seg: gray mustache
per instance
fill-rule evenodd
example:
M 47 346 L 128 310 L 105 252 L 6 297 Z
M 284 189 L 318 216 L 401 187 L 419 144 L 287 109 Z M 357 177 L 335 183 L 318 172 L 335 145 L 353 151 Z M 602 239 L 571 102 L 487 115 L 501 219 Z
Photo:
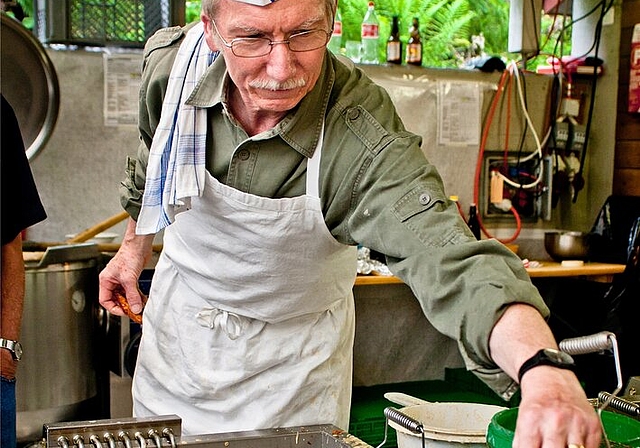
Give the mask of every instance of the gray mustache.
M 279 90 L 289 90 L 298 88 L 306 86 L 306 81 L 301 78 L 298 79 L 291 79 L 283 82 L 279 82 L 271 80 L 256 80 L 251 82 L 250 85 L 253 88 L 276 91 Z

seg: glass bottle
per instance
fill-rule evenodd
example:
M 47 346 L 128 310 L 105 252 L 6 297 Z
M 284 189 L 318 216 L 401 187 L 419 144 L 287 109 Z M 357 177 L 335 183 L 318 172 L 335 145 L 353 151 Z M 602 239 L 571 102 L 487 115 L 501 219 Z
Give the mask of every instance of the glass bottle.
M 467 224 L 469 228 L 478 241 L 481 239 L 481 230 L 479 221 L 477 213 L 477 207 L 475 203 L 471 203 L 468 217 Z
M 329 50 L 335 54 L 339 54 L 340 52 L 342 41 L 342 22 L 340 9 L 341 8 L 337 7 L 334 19 L 333 31 L 328 45 Z
M 386 50 L 386 59 L 387 63 L 392 64 L 401 64 L 402 60 L 402 46 L 399 33 L 399 29 L 398 16 L 393 16 L 392 22 L 392 26 L 390 35 L 387 41 Z
M 419 27 L 419 21 L 417 17 L 414 17 L 409 32 L 410 36 L 407 42 L 406 59 L 406 63 L 411 65 L 422 66 L 422 45 Z
M 361 63 L 368 64 L 379 64 L 378 51 L 379 29 L 379 22 L 375 10 L 374 2 L 369 0 L 368 9 L 361 25 Z

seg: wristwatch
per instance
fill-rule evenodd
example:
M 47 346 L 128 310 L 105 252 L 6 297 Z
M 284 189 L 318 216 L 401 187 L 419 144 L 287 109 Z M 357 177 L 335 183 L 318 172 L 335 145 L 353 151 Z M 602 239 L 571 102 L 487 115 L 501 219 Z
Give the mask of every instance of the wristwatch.
M 0 339 L 0 348 L 6 349 L 10 351 L 14 360 L 18 361 L 21 359 L 23 352 L 22 345 L 17 341 L 1 338 Z
M 574 370 L 575 366 L 575 363 L 572 357 L 567 353 L 551 348 L 546 348 L 540 350 L 533 356 L 523 363 L 518 373 L 518 383 L 520 383 L 523 376 L 526 372 L 535 367 L 543 365 L 551 366 L 563 369 Z

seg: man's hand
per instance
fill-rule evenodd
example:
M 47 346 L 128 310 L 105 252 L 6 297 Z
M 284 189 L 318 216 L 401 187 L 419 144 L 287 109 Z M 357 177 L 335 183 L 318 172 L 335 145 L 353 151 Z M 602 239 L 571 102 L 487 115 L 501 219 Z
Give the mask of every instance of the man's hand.
M 521 388 L 522 398 L 518 413 L 515 436 L 513 444 L 513 448 L 562 448 L 573 447 L 598 448 L 601 436 L 601 427 L 598 415 L 589 403 L 584 391 L 574 373 L 568 370 L 550 366 L 541 365 L 528 370 L 522 378 Z M 522 304 L 515 304 L 508 307 L 494 327 L 490 339 L 490 349 L 493 360 L 512 378 L 517 378 L 517 373 L 524 362 L 542 348 L 557 348 L 555 338 L 541 315 L 532 307 Z
M 516 431 L 513 444 L 513 448 L 533 448 L 537 447 L 562 448 L 573 446 L 588 448 L 598 448 L 601 438 L 601 426 L 597 413 L 588 400 L 575 375 L 570 371 L 548 366 L 539 366 L 530 370 L 523 376 L 521 386 L 522 400 L 519 407 Z
M 127 315 L 118 302 L 117 294 L 123 294 L 127 299 L 131 312 L 138 315 L 143 309 L 144 299 L 138 288 L 138 280 L 147 261 L 151 255 L 154 235 L 135 235 L 135 228 L 136 224 L 133 219 L 129 219 L 124 239 L 119 250 L 99 275 L 99 303 L 111 314 L 122 316 Z

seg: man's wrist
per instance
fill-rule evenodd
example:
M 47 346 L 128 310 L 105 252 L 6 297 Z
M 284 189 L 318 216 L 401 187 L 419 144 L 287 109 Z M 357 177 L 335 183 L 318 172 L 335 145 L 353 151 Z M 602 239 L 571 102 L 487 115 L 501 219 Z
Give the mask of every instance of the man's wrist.
M 21 359 L 23 351 L 22 346 L 19 341 L 4 338 L 0 338 L 0 350 L 6 351 L 10 352 L 12 357 L 15 361 L 19 361 Z
M 522 364 L 518 373 L 518 383 L 521 383 L 523 376 L 530 370 L 539 366 L 547 366 L 574 371 L 575 369 L 575 363 L 572 357 L 568 354 L 553 348 L 546 348 L 540 350 Z

